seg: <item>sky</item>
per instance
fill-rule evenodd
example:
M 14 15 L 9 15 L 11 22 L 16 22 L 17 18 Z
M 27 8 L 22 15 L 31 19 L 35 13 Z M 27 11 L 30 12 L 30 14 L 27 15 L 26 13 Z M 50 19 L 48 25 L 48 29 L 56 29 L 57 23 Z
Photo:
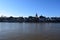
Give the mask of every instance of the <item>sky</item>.
M 0 16 L 16 16 L 14 17 L 21 16 L 25 17 L 30 16 L 35 16 L 35 15 L 37 12 L 38 16 L 42 15 L 48 17 L 60 17 L 60 0 L 0 0 Z

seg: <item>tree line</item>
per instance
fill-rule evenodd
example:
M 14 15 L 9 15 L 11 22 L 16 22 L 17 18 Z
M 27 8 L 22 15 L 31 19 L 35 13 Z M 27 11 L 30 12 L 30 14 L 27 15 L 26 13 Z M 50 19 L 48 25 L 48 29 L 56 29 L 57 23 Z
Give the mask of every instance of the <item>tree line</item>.
M 38 23 L 43 22 L 60 22 L 60 17 L 48 17 L 42 16 L 36 17 L 38 16 L 32 17 L 34 16 L 24 17 L 15 17 L 9 16 L 11 17 L 0 17 L 0 22 L 35 22 L 33 23 L 38 22 Z

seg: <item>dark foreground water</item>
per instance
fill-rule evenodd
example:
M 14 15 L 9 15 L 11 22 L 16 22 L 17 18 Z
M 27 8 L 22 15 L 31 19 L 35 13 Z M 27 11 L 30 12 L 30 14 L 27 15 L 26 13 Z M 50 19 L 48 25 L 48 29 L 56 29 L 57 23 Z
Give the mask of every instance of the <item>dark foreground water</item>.
M 60 40 L 60 23 L 0 23 L 0 40 Z

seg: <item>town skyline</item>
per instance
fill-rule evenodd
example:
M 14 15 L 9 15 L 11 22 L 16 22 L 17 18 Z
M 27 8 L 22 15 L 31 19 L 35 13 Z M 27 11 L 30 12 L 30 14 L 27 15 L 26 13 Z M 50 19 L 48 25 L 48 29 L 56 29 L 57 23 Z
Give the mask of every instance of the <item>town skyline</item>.
M 25 23 L 25 22 L 32 23 L 42 23 L 40 22 L 44 23 L 48 23 L 46 22 L 51 23 L 49 22 L 56 23 L 60 23 L 60 17 L 47 17 L 40 15 L 42 16 L 38 16 L 37 14 L 34 16 L 22 17 L 12 17 L 14 16 L 6 17 L 2 17 L 4 16 L 0 17 L 0 22 L 12 22 Z

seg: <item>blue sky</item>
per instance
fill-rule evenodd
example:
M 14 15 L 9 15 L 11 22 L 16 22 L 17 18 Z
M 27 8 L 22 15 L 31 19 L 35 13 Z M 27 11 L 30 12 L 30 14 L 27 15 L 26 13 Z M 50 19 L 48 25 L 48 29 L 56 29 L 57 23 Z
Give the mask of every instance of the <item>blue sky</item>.
M 60 0 L 0 0 L 0 17 L 1 15 L 6 16 L 24 16 L 22 17 L 29 16 L 35 16 L 36 12 L 37 13 L 39 17 L 41 15 L 49 17 L 54 16 L 55 16 L 59 17 L 60 15 Z

